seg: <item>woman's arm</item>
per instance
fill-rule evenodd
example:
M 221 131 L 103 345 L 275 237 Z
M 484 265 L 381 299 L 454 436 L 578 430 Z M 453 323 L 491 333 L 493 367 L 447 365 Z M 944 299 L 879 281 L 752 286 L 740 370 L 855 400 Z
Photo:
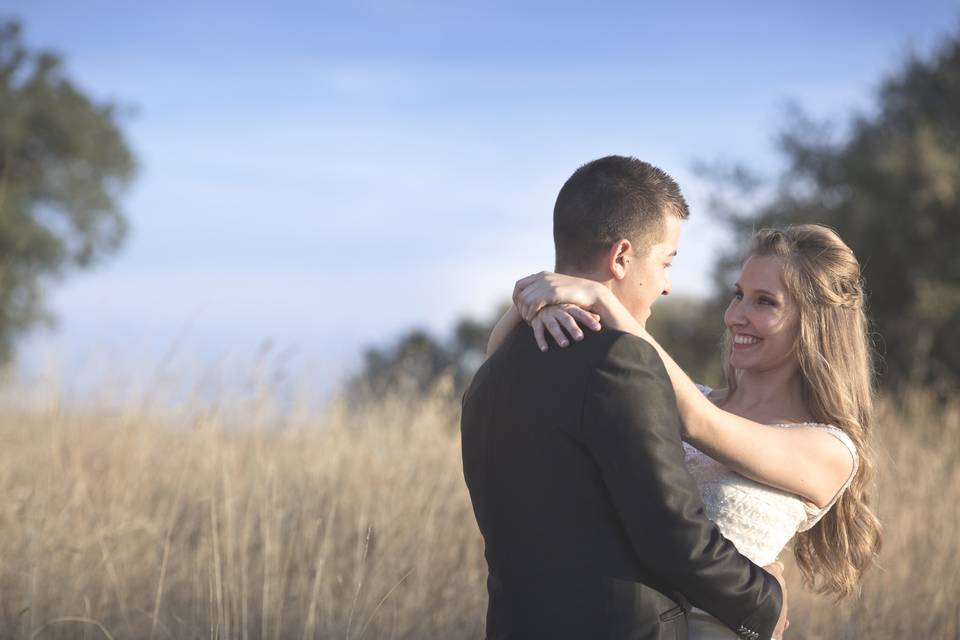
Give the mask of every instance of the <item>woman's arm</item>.
M 820 507 L 827 505 L 851 474 L 853 461 L 847 448 L 833 436 L 819 429 L 806 427 L 774 428 L 722 410 L 707 399 L 674 360 L 629 312 L 609 289 L 597 283 L 564 281 L 566 287 L 580 286 L 577 300 L 588 301 L 591 310 L 597 313 L 605 326 L 636 335 L 650 342 L 659 353 L 672 383 L 685 431 L 684 439 L 733 470 L 756 481 L 802 496 Z M 537 312 L 537 320 L 556 315 L 558 311 L 552 307 Z M 527 296 L 526 303 L 536 306 L 536 301 Z
M 490 357 L 499 347 L 509 333 L 522 319 L 516 305 L 512 305 L 497 322 L 494 327 L 489 338 L 485 355 L 485 359 Z
M 705 453 L 734 471 L 761 483 L 801 496 L 821 508 L 830 503 L 852 473 L 854 462 L 847 447 L 831 434 L 812 427 L 777 428 L 762 424 L 723 410 L 715 405 L 701 393 L 690 378 L 651 336 L 642 336 L 655 347 L 664 363 L 673 385 L 681 417 L 687 431 L 685 439 Z
M 563 315 L 545 316 L 533 320 L 535 338 L 542 351 L 546 351 L 548 347 L 544 338 L 544 329 L 549 322 L 549 330 L 561 347 L 567 346 L 568 342 L 567 334 L 575 340 L 583 340 L 583 334 L 577 322 L 581 322 L 595 331 L 600 331 L 599 316 L 574 305 L 565 303 L 557 305 L 549 305 L 550 309 L 561 311 Z M 490 357 L 500 346 L 508 335 L 519 322 L 523 320 L 517 307 L 513 304 L 496 324 L 490 335 L 485 355 L 485 359 Z

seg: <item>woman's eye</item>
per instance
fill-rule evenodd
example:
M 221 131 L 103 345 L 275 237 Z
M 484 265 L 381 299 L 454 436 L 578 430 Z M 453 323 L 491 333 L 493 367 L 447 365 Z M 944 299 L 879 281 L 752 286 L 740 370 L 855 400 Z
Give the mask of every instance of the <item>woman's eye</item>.
M 738 291 L 734 291 L 734 297 L 739 300 L 740 299 L 742 298 L 742 293 Z
M 774 303 L 771 299 L 760 297 L 759 302 L 768 304 L 769 305 L 774 305 Z

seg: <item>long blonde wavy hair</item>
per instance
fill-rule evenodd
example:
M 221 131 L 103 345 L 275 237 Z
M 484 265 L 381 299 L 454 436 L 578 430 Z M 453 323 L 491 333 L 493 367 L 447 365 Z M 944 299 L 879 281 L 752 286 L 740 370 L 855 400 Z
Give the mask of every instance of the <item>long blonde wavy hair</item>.
M 863 574 L 875 559 L 881 546 L 881 525 L 870 507 L 870 491 L 875 470 L 875 460 L 871 445 L 874 390 L 874 360 L 869 335 L 860 265 L 851 250 L 831 228 L 815 224 L 802 224 L 779 229 L 761 229 L 750 241 L 746 256 L 774 256 L 782 258 L 782 279 L 787 291 L 799 308 L 799 332 L 794 346 L 802 376 L 804 399 L 815 420 L 841 428 L 855 444 L 859 459 L 859 468 L 850 485 L 826 515 L 814 527 L 794 537 L 794 552 L 805 586 L 819 593 L 833 593 L 839 599 L 856 593 Z M 739 379 L 739 372 L 730 365 L 731 341 L 729 332 L 725 332 L 723 349 L 724 367 L 729 397 L 733 395 Z

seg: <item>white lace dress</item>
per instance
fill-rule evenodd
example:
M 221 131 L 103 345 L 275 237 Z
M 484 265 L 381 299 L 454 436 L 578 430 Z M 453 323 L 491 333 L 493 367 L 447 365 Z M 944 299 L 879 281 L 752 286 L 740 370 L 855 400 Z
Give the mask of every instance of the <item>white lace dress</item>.
M 687 443 L 683 443 L 687 468 L 696 481 L 705 506 L 706 514 L 741 553 L 758 565 L 765 566 L 777 560 L 779 554 L 795 533 L 805 531 L 814 526 L 833 505 L 851 481 L 858 467 L 858 459 L 854 443 L 842 430 L 834 426 L 815 423 L 770 425 L 779 428 L 804 426 L 822 429 L 838 438 L 850 451 L 853 461 L 852 473 L 834 498 L 822 509 L 796 495 L 761 484 L 734 472 Z M 694 606 L 688 616 L 689 640 L 722 640 L 739 638 L 735 633 L 708 613 Z M 706 396 L 712 391 L 708 386 L 696 385 Z

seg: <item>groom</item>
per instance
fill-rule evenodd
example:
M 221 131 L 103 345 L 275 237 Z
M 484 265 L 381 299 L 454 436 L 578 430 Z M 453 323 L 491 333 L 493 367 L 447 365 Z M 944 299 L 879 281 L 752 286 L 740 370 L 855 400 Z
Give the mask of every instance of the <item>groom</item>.
M 540 352 L 528 324 L 521 322 L 477 372 L 464 396 L 461 424 L 464 474 L 485 546 L 488 597 L 487 639 L 686 639 L 686 613 L 692 604 L 712 614 L 741 637 L 766 639 L 783 631 L 781 581 L 741 555 L 705 515 L 696 484 L 684 467 L 679 418 L 670 380 L 655 349 L 640 338 L 613 329 L 590 332 L 567 348 Z M 641 323 L 645 323 L 655 298 L 670 291 L 665 267 L 677 250 L 681 221 L 689 215 L 677 183 L 661 170 L 635 158 L 611 156 L 582 165 L 563 185 L 554 208 L 555 271 L 594 279 L 607 285 Z

